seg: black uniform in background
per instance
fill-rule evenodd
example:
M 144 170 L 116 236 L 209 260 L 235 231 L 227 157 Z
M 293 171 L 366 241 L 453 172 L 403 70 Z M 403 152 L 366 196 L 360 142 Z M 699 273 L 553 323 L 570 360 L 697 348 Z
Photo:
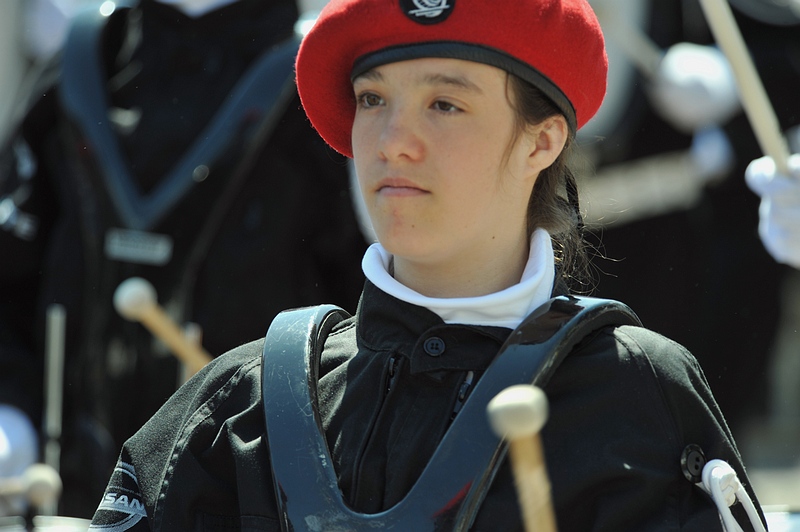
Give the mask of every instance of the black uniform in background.
M 777 264 L 764 249 L 757 232 L 759 199 L 747 186 L 744 179 L 745 166 L 762 155 L 746 116 L 742 112 L 722 127 L 732 145 L 735 162 L 726 180 L 707 187 L 700 201 L 689 209 L 644 219 L 616 228 L 612 224 L 602 231 L 602 252 L 612 260 L 594 260 L 602 272 L 595 295 L 622 300 L 635 309 L 645 325 L 685 345 L 697 357 L 734 433 L 738 435 L 752 416 L 763 413 L 770 352 L 778 323 L 780 285 L 787 267 Z M 799 124 L 800 50 L 796 26 L 777 27 L 757 21 L 733 10 L 757 68 L 784 130 Z M 638 90 L 618 138 L 600 153 L 614 157 L 599 164 L 616 163 L 689 147 L 692 138 L 673 129 L 648 105 L 643 92 Z M 678 42 L 714 44 L 697 1 L 653 0 L 649 35 L 663 50 Z
M 177 389 L 177 362 L 138 324 L 123 321 L 112 308 L 112 294 L 121 281 L 133 276 L 146 277 L 156 288 L 160 302 L 179 322 L 196 322 L 203 328 L 203 346 L 214 356 L 262 334 L 274 315 L 286 308 L 331 301 L 354 311 L 363 281 L 359 263 L 366 246 L 351 205 L 345 160 L 327 147 L 309 125 L 293 89 L 293 69 L 264 68 L 267 54 L 291 38 L 298 11 L 293 0 L 241 0 L 196 19 L 151 0 L 144 0 L 137 8 L 117 10 L 108 18 L 91 14 L 75 23 L 53 84 L 42 89 L 14 142 L 3 152 L 0 195 L 18 216 L 0 228 L 0 402 L 20 407 L 38 424 L 41 418 L 45 311 L 54 302 L 65 306 L 67 316 L 64 432 L 61 464 L 65 487 L 59 514 L 89 517 L 98 503 L 122 443 Z M 270 128 L 266 93 L 253 104 L 231 101 L 246 92 L 248 82 L 289 87 Z

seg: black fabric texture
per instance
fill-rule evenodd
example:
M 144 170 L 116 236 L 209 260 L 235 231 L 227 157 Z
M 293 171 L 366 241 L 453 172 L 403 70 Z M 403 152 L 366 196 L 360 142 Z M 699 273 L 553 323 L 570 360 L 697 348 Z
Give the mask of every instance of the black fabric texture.
M 727 460 L 753 496 L 736 446 L 695 359 L 679 345 L 643 327 L 605 327 L 584 340 L 562 364 L 546 389 L 551 413 L 542 433 L 559 531 L 721 531 L 719 515 L 710 497 L 683 477 L 679 457 L 688 444 L 700 445 L 707 457 Z M 457 392 L 467 371 L 483 372 L 510 331 L 502 328 L 447 325 L 429 311 L 394 299 L 367 282 L 356 316 L 338 324 L 325 340 L 319 386 L 320 411 L 341 490 L 356 510 L 369 513 L 391 508 L 410 488 L 450 422 Z M 146 530 L 217 530 L 189 526 L 202 513 L 204 522 L 228 518 L 246 530 L 245 522 L 255 516 L 262 520 L 263 530 L 279 530 L 263 523 L 277 518 L 261 415 L 259 362 L 264 342 L 257 341 L 223 355 L 182 388 L 127 445 L 125 450 L 137 472 L 148 517 Z M 505 463 L 490 489 L 472 531 L 523 530 L 510 468 Z M 415 359 L 428 356 L 418 349 L 421 341 L 434 333 L 449 345 L 437 363 L 411 369 Z

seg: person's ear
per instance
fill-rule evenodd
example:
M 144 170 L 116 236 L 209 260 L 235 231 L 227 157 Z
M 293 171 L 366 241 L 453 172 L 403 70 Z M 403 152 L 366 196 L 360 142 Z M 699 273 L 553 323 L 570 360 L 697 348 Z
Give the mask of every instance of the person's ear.
M 568 126 L 565 118 L 561 115 L 556 115 L 546 119 L 541 123 L 534 127 L 530 134 L 530 148 L 528 158 L 528 166 L 537 173 L 551 165 L 556 160 L 563 150 L 568 138 Z

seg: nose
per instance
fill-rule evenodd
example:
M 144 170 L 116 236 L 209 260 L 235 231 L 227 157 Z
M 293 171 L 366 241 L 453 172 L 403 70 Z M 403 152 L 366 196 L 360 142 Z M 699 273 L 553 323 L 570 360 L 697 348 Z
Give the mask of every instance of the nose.
M 400 108 L 386 114 L 386 119 L 381 129 L 378 141 L 378 146 L 381 157 L 386 161 L 404 160 L 420 160 L 424 154 L 425 150 L 419 119 L 407 110 Z

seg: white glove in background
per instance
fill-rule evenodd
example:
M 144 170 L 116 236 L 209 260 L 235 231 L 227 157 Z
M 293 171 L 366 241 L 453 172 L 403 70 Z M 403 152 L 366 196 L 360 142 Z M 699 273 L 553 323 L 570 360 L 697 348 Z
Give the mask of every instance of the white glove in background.
M 36 431 L 30 420 L 20 410 L 8 405 L 0 404 L 0 480 L 20 476 L 30 466 L 36 462 L 38 454 L 38 439 Z M 25 512 L 26 502 L 23 497 L 17 497 L 12 500 L 6 501 L 0 501 L 0 514 L 21 515 Z
M 759 234 L 766 249 L 776 261 L 800 269 L 800 153 L 790 156 L 789 167 L 792 175 L 788 176 L 778 173 L 773 158 L 763 157 L 750 162 L 745 173 L 746 182 L 751 189 L 762 198 L 759 210 Z

